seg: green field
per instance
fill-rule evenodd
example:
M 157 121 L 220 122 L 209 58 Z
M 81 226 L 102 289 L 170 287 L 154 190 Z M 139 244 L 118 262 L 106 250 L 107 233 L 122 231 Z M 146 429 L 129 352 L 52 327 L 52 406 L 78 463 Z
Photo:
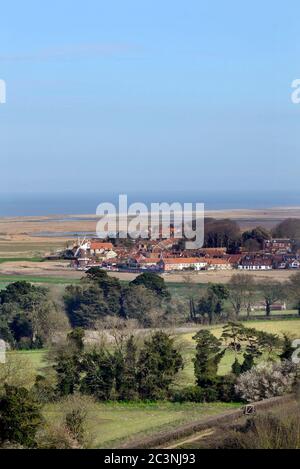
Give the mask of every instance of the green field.
M 2 282 L 3 283 L 7 283 L 6 284 L 19 281 L 25 281 L 33 283 L 40 283 L 52 285 L 55 284 L 66 284 L 64 285 L 79 283 L 81 279 L 70 279 L 63 277 L 50 277 L 40 276 L 20 275 L 0 275 L 0 286 Z
M 1 263 L 10 262 L 29 261 L 32 262 L 42 262 L 44 259 L 40 257 L 2 257 L 0 259 L 0 265 Z
M 44 349 L 40 349 L 38 350 L 28 350 L 12 351 L 7 353 L 12 356 L 16 355 L 23 358 L 27 360 L 35 371 L 37 375 L 39 372 L 45 365 L 44 359 L 46 354 L 46 350 Z
M 159 431 L 168 430 L 173 428 L 181 424 L 194 421 L 211 415 L 215 415 L 229 409 L 240 406 L 236 404 L 212 403 L 214 404 L 196 404 L 190 403 L 180 404 L 165 402 L 158 402 L 156 403 L 98 403 L 93 405 L 88 414 L 87 429 L 89 436 L 89 446 L 92 448 L 110 448 L 117 447 L 121 444 L 137 438 L 154 434 Z M 51 404 L 46 407 L 44 413 L 46 420 L 53 423 L 58 423 L 61 418 L 61 404 Z

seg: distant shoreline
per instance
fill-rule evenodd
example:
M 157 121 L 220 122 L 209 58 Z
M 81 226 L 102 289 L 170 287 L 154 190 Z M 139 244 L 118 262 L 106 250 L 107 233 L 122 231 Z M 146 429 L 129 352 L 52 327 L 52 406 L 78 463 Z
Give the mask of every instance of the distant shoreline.
M 291 210 L 300 209 L 300 191 L 237 191 L 233 190 L 220 192 L 216 189 L 208 191 L 195 190 L 189 191 L 163 191 L 157 190 L 150 192 L 134 192 L 128 193 L 128 205 L 135 202 L 142 202 L 149 208 L 152 203 L 160 203 L 165 202 L 170 204 L 177 202 L 181 204 L 186 203 L 204 203 L 207 212 L 243 212 L 254 211 L 261 212 L 267 210 Z M 79 215 L 84 218 L 94 216 L 97 206 L 103 202 L 109 202 L 118 207 L 118 201 L 119 193 L 112 192 L 86 193 L 0 193 L 0 217 L 32 217 L 30 218 L 52 216 L 61 218 Z

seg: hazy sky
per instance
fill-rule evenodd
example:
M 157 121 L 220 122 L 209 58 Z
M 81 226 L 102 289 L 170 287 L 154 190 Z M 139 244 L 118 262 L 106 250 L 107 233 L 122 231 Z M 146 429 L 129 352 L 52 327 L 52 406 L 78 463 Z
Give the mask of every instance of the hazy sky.
M 300 0 L 205 1 L 197 0 L 128 0 L 108 1 L 30 0 L 24 1 L 1 2 L 0 51 L 0 78 L 7 82 L 7 103 L 0 106 L 0 129 L 1 191 L 17 191 L 108 190 L 117 191 L 163 189 L 171 190 L 224 189 L 298 189 L 300 169 L 300 105 L 291 104 L 291 82 L 300 76 Z

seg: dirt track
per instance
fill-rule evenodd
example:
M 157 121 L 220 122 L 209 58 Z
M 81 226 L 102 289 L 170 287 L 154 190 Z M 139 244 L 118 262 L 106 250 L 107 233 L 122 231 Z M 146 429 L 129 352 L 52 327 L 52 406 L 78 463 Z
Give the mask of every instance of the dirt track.
M 195 441 L 213 433 L 213 430 L 222 427 L 226 432 L 226 426 L 227 426 L 244 418 L 243 407 L 242 405 L 241 408 L 234 410 L 229 410 L 214 416 L 207 417 L 198 421 L 196 421 L 181 425 L 174 429 L 162 432 L 159 432 L 155 435 L 133 439 L 121 446 L 122 449 L 128 449 L 133 448 L 137 449 L 158 448 L 163 448 L 176 447 L 188 443 L 188 441 L 186 440 Z M 275 397 L 254 403 L 256 411 L 259 414 L 279 408 L 283 406 L 295 406 L 296 404 L 295 396 L 291 395 L 286 395 L 279 397 Z M 203 433 L 204 431 L 209 431 L 205 436 Z M 193 434 L 196 438 L 191 438 Z

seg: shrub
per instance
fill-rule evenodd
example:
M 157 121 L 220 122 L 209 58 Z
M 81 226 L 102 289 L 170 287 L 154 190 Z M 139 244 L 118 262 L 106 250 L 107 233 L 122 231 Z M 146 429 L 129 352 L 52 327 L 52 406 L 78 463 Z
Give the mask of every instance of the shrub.
M 71 445 L 83 447 L 89 446 L 90 436 L 87 429 L 89 416 L 92 412 L 94 407 L 95 401 L 93 397 L 77 393 L 62 399 L 59 403 L 59 408 L 62 419 L 60 423 L 60 426 L 62 430 L 62 437 L 65 431 L 67 438 L 66 442 L 68 443 L 68 438 Z
M 39 403 L 47 403 L 55 401 L 57 397 L 57 392 L 56 385 L 55 381 L 51 375 L 44 376 L 42 375 L 37 375 L 35 383 L 32 389 L 33 394 Z
M 297 365 L 290 361 L 284 361 L 281 363 L 262 363 L 253 368 L 245 373 L 241 374 L 238 379 L 235 388 L 236 393 L 244 400 L 249 402 L 256 401 L 282 395 L 291 392 L 297 376 Z
M 297 413 L 296 411 L 293 416 L 275 416 L 270 414 L 258 416 L 248 420 L 245 425 L 232 433 L 223 443 L 220 447 L 228 449 L 300 449 L 300 425 L 299 408 Z
M 218 377 L 217 383 L 216 384 L 216 388 L 218 396 L 218 400 L 222 401 L 223 402 L 230 402 L 237 401 L 238 397 L 235 388 L 236 380 L 237 380 L 235 375 L 231 374 L 230 375 Z
M 198 386 L 190 386 L 180 390 L 174 392 L 172 399 L 175 402 L 183 403 L 184 402 L 193 402 L 197 403 L 210 402 L 215 402 L 218 398 L 218 393 L 216 389 L 212 387 L 213 388 L 202 388 Z
M 76 439 L 74 439 L 68 430 L 66 426 L 62 424 L 57 425 L 49 424 L 44 427 L 38 432 L 36 437 L 37 447 L 40 449 L 76 449 L 80 448 L 80 447 Z

